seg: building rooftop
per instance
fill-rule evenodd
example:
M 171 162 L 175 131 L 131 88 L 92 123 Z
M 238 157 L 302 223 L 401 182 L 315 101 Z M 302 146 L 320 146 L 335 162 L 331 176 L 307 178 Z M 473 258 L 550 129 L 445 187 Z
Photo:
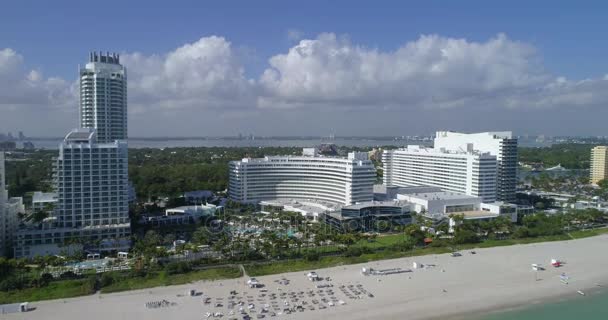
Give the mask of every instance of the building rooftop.
M 413 194 L 426 193 L 443 192 L 443 191 L 440 187 L 430 186 L 411 186 L 407 187 L 398 187 L 397 192 L 399 194 Z
M 416 145 L 408 145 L 404 148 L 394 149 L 397 151 L 405 151 L 413 153 L 427 154 L 432 155 L 458 156 L 467 155 L 474 156 L 478 156 L 489 157 L 496 158 L 487 152 L 481 152 L 478 150 L 473 149 L 469 150 L 463 150 L 459 149 L 457 150 L 442 148 L 434 148 L 426 146 Z
M 243 158 L 240 162 L 253 163 L 259 163 L 275 161 L 294 160 L 324 159 L 329 160 L 335 160 L 341 162 L 350 162 L 354 163 L 360 161 L 367 161 L 371 163 L 368 156 L 367 152 L 350 152 L 347 157 L 334 156 L 330 156 L 324 155 L 319 154 L 316 148 L 303 148 L 303 155 L 286 155 L 266 156 L 262 158 Z
M 476 210 L 474 211 L 466 211 L 453 213 L 453 214 L 458 215 L 463 215 L 465 219 L 478 219 L 491 218 L 495 218 L 499 216 L 499 214 L 492 213 L 488 211 Z
M 402 195 L 411 197 L 416 198 L 430 200 L 443 200 L 466 199 L 479 199 L 479 197 L 472 196 L 459 193 L 443 191 L 439 191 L 437 192 L 432 192 L 412 193 L 402 194 Z
M 342 206 L 340 204 L 322 201 L 314 200 L 285 199 L 274 199 L 272 200 L 260 201 L 260 205 L 275 206 L 279 206 L 284 207 L 284 210 L 289 211 L 295 211 L 299 212 L 303 214 L 317 214 L 326 212 L 339 210 Z
M 470 133 L 466 133 L 450 131 L 437 131 L 436 133 L 436 137 L 443 137 L 452 136 L 450 137 L 459 136 L 466 136 L 464 137 L 473 136 L 491 136 L 497 138 L 507 139 L 511 139 L 512 137 L 512 132 L 510 131 L 504 131 L 488 132 Z
M 32 198 L 32 202 L 35 203 L 56 202 L 57 200 L 57 194 L 52 192 L 48 193 L 37 191 L 33 194 Z
M 95 130 L 93 129 L 85 129 L 79 128 L 81 129 L 75 129 L 70 132 L 66 135 L 65 140 L 67 142 L 92 142 L 93 139 L 94 141 L 95 135 Z
M 409 203 L 406 201 L 394 200 L 390 200 L 388 201 L 369 201 L 347 206 L 343 206 L 342 209 L 360 210 L 368 207 L 377 206 L 395 206 L 404 207 L 408 206 L 409 208 Z
M 165 210 L 165 216 L 176 215 L 186 215 L 209 214 L 214 214 L 218 207 L 212 204 L 208 204 L 204 205 L 182 206 Z

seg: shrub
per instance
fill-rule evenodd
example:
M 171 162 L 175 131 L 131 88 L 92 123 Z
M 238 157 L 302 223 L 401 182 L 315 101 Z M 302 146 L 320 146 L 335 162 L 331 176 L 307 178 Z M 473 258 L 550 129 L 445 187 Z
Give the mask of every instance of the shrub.
M 361 248 L 357 247 L 351 247 L 348 247 L 345 253 L 345 256 L 348 257 L 358 257 L 362 255 L 363 254 L 363 250 Z
M 191 267 L 189 263 L 187 262 L 170 262 L 172 263 L 168 263 L 165 267 L 165 270 L 169 275 L 186 273 L 190 271 L 191 271 Z
M 318 252 L 312 251 L 307 251 L 304 256 L 305 260 L 310 261 L 318 261 L 320 258 L 320 254 L 319 256 Z

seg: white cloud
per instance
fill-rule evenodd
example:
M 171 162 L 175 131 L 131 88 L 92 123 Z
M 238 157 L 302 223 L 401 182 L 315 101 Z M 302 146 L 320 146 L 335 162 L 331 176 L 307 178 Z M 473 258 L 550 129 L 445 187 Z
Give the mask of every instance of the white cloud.
M 143 106 L 142 110 L 150 108 L 170 109 L 191 108 L 201 109 L 218 108 L 241 108 L 250 106 L 252 99 L 252 81 L 245 78 L 243 68 L 234 53 L 229 42 L 221 37 L 212 36 L 203 38 L 193 43 L 187 44 L 164 55 L 156 55 L 146 56 L 140 53 L 122 54 L 121 61 L 128 69 L 130 102 L 138 109 L 137 105 Z
M 71 104 L 76 102 L 75 96 L 75 92 L 70 84 L 63 80 L 55 78 L 45 78 L 40 71 L 34 70 L 27 70 L 24 64 L 24 60 L 22 56 L 12 49 L 8 48 L 0 50 L 0 108 L 14 110 L 20 108 L 30 107 L 45 108 L 65 108 Z
M 276 55 L 269 60 L 270 68 L 266 69 L 259 80 L 266 91 L 260 100 L 261 106 L 286 107 L 327 104 L 340 106 L 399 107 L 446 107 L 463 105 L 472 100 L 482 100 L 507 93 L 517 94 L 521 90 L 541 86 L 549 80 L 549 76 L 544 72 L 533 46 L 513 41 L 501 34 L 483 43 L 442 37 L 436 35 L 422 36 L 417 40 L 406 44 L 391 52 L 385 52 L 352 44 L 349 40 L 330 33 L 321 35 L 313 40 L 303 40 L 284 54 Z
M 574 110 L 603 110 L 608 100 L 608 74 L 596 79 L 574 80 L 553 74 L 543 66 L 541 57 L 534 46 L 513 40 L 502 34 L 481 42 L 430 35 L 422 36 L 391 51 L 357 45 L 347 38 L 327 33 L 314 38 L 301 40 L 287 51 L 270 57 L 265 70 L 255 79 L 248 79 L 238 54 L 228 40 L 215 36 L 205 37 L 165 53 L 147 55 L 140 53 L 123 53 L 121 61 L 128 68 L 129 90 L 130 132 L 153 135 L 221 134 L 239 132 L 245 125 L 250 132 L 264 129 L 266 133 L 289 134 L 304 120 L 310 125 L 305 129 L 299 129 L 298 134 L 325 132 L 328 125 L 340 132 L 340 128 L 363 128 L 371 113 L 379 121 L 390 124 L 383 134 L 402 133 L 396 118 L 421 116 L 427 120 L 438 115 L 470 126 L 471 131 L 481 124 L 473 116 L 482 114 L 517 119 L 533 111 L 539 119 L 552 109 L 552 117 L 559 118 L 559 113 Z M 40 70 L 27 70 L 24 58 L 12 49 L 0 50 L 0 107 L 15 110 L 8 118 L 0 119 L 0 127 L 29 122 L 21 119 L 41 113 L 34 111 L 60 109 L 77 116 L 77 86 L 74 81 L 44 76 Z M 301 38 L 303 33 L 291 29 L 288 34 L 292 39 Z M 64 132 L 77 123 L 71 119 L 69 124 L 61 123 Z M 323 122 L 315 120 L 320 110 L 328 118 Z M 374 134 L 373 127 L 352 134 Z M 160 128 L 150 123 L 163 123 Z M 38 127 L 44 129 L 45 125 L 42 121 Z M 574 113 L 582 118 L 585 113 Z

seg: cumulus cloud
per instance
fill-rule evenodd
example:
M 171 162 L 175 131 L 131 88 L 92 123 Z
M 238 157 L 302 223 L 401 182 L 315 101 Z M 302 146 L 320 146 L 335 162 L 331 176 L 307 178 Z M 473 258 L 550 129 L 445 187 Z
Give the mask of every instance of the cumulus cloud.
M 269 60 L 270 68 L 266 69 L 260 78 L 260 83 L 264 90 L 259 102 L 261 107 L 297 107 L 316 106 L 367 107 L 376 108 L 381 107 L 402 108 L 421 107 L 434 108 L 464 107 L 472 103 L 492 103 L 487 107 L 518 106 L 524 98 L 534 97 L 540 99 L 543 93 L 555 93 L 555 85 L 551 75 L 544 70 L 535 48 L 527 44 L 511 40 L 502 33 L 482 43 L 433 35 L 423 36 L 390 52 L 385 52 L 353 44 L 346 38 L 329 33 L 320 35 L 315 39 L 301 41 L 286 53 L 274 56 Z M 576 85 L 566 82 L 564 86 L 576 92 Z M 537 99 L 534 104 L 546 104 Z
M 13 110 L 21 107 L 60 108 L 64 108 L 71 104 L 76 102 L 74 89 L 72 85 L 66 81 L 58 78 L 45 78 L 39 70 L 27 70 L 24 64 L 24 58 L 13 49 L 7 48 L 0 50 L 0 108 L 8 108 Z
M 311 39 L 301 39 L 302 33 L 294 29 L 287 32 L 288 37 L 298 42 L 286 51 L 270 57 L 261 74 L 248 78 L 238 54 L 227 39 L 216 36 L 204 37 L 168 52 L 159 54 L 123 53 L 121 61 L 128 69 L 129 109 L 132 132 L 153 135 L 188 134 L 197 124 L 209 129 L 190 134 L 221 134 L 239 132 L 245 125 L 249 132 L 265 130 L 265 133 L 290 134 L 303 120 L 311 124 L 306 133 L 300 128 L 297 134 L 313 134 L 330 126 L 339 132 L 341 128 L 361 127 L 372 115 L 387 125 L 384 132 L 369 131 L 351 132 L 347 134 L 379 134 L 402 133 L 399 119 L 405 115 L 444 125 L 458 120 L 465 126 L 479 126 L 479 121 L 471 121 L 471 114 L 491 116 L 499 115 L 515 124 L 522 115 L 533 113 L 541 120 L 546 110 L 569 112 L 573 110 L 601 110 L 608 100 L 608 75 L 593 79 L 571 80 L 545 69 L 540 54 L 533 45 L 513 40 L 502 34 L 479 42 L 427 34 L 388 51 L 356 44 L 347 37 L 326 33 Z M 59 108 L 71 111 L 77 117 L 77 85 L 72 81 L 45 76 L 40 70 L 27 70 L 24 58 L 12 49 L 0 50 L 0 107 L 24 110 Z M 150 127 L 150 123 L 167 123 L 163 131 Z M 327 119 L 322 123 L 315 120 L 320 111 Z M 436 121 L 438 109 L 447 122 Z M 573 113 L 581 117 L 585 113 Z M 6 121 L 0 118 L 0 126 Z
M 122 62 L 128 69 L 130 102 L 145 108 L 155 108 L 174 109 L 195 107 L 200 109 L 221 108 L 239 108 L 250 107 L 253 100 L 252 80 L 246 79 L 243 68 L 233 52 L 230 42 L 221 37 L 212 36 L 203 38 L 193 43 L 184 45 L 164 55 L 153 55 L 147 56 L 140 53 L 122 54 Z

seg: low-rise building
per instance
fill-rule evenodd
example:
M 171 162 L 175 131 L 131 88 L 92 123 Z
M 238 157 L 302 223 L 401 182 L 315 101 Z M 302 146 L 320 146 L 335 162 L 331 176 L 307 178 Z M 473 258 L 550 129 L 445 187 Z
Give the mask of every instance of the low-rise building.
M 45 192 L 35 191 L 32 197 L 32 212 L 41 211 L 52 213 L 54 207 L 57 202 L 57 193 L 53 192 Z
M 459 212 L 458 215 L 462 216 L 464 220 L 488 221 L 497 218 L 501 215 L 492 212 L 480 210 L 473 211 Z M 449 217 L 449 232 L 452 233 L 454 232 L 454 228 L 459 224 L 458 220 L 453 217 Z
M 409 202 L 413 211 L 429 216 L 429 217 L 438 215 L 445 216 L 451 214 L 462 212 L 479 210 L 482 202 L 481 198 L 453 192 L 439 191 L 432 191 L 434 192 L 406 193 L 398 193 L 396 197 L 400 200 Z
M 341 205 L 331 202 L 317 201 L 309 200 L 311 201 L 292 199 L 278 199 L 274 200 L 262 201 L 259 203 L 262 213 L 269 213 L 275 211 L 280 211 L 295 212 L 299 213 L 303 216 L 314 221 L 318 221 L 320 216 L 325 213 L 335 211 L 340 209 Z
M 339 211 L 328 212 L 322 215 L 322 221 L 333 228 L 344 231 L 374 231 L 383 232 L 391 230 L 393 226 L 400 225 L 405 225 L 411 223 L 410 204 L 403 201 L 370 201 L 342 207 Z
M 192 224 L 205 217 L 210 217 L 214 215 L 223 208 L 212 204 L 206 204 L 204 205 L 183 206 L 164 210 L 166 214 L 158 216 L 151 216 L 145 215 L 141 218 L 143 223 L 147 224 L 158 225 Z

